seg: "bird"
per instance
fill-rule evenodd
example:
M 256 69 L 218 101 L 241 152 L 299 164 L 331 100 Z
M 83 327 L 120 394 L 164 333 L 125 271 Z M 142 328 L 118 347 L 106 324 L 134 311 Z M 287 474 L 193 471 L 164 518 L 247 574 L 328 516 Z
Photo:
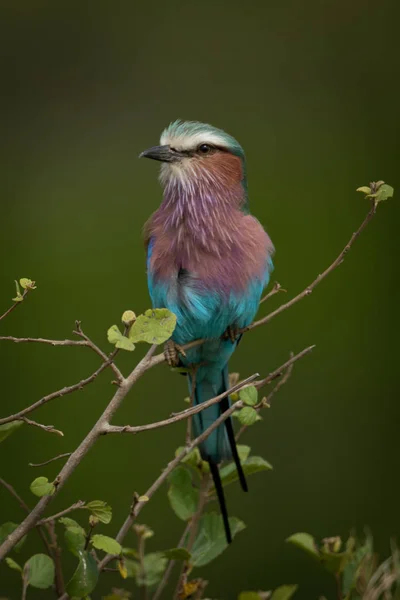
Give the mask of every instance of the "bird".
M 163 200 L 144 226 L 144 238 L 147 251 L 147 281 L 153 308 L 166 308 L 176 315 L 177 321 L 171 340 L 166 344 L 165 353 L 169 364 L 187 367 L 188 387 L 194 404 L 198 405 L 228 390 L 228 362 L 240 339 L 240 330 L 252 322 L 257 311 L 263 290 L 268 284 L 273 267 L 274 246 L 260 222 L 250 212 L 244 150 L 236 139 L 221 129 L 202 122 L 175 120 L 163 131 L 158 145 L 145 150 L 139 156 L 161 162 L 160 181 L 163 188 Z M 198 446 L 202 459 L 208 462 L 220 507 L 227 543 L 231 543 L 232 539 L 225 497 L 219 470 L 221 461 L 234 459 L 242 489 L 247 492 L 248 487 L 238 453 L 232 421 L 230 416 Z M 229 396 L 193 416 L 193 431 L 197 438 L 230 406 Z M 181 346 L 202 338 L 203 343 L 185 352 Z

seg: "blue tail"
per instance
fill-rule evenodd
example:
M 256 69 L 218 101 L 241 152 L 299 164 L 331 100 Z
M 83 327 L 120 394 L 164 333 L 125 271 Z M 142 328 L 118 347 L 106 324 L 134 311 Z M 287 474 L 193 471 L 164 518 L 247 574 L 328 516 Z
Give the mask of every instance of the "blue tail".
M 232 540 L 223 488 L 220 477 L 218 465 L 221 461 L 234 459 L 243 491 L 248 491 L 247 484 L 238 454 L 231 417 L 229 418 L 209 435 L 205 441 L 200 444 L 200 452 L 203 459 L 208 461 L 213 479 L 223 519 L 227 542 L 231 544 Z M 222 370 L 216 366 L 212 368 L 208 366 L 202 366 L 197 370 L 194 397 L 194 404 L 198 405 L 228 390 L 228 366 L 226 365 Z M 230 398 L 226 397 L 218 403 L 193 416 L 193 423 L 194 433 L 196 437 L 200 435 L 230 406 Z M 192 377 L 189 373 L 189 392 L 192 388 Z

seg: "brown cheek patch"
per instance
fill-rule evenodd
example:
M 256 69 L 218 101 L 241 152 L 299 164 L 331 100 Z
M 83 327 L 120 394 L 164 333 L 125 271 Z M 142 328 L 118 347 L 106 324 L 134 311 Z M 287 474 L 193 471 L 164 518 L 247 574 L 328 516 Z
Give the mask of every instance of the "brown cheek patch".
M 202 168 L 213 174 L 226 186 L 233 186 L 242 181 L 243 177 L 242 162 L 240 158 L 227 152 L 217 151 L 216 153 L 202 160 Z

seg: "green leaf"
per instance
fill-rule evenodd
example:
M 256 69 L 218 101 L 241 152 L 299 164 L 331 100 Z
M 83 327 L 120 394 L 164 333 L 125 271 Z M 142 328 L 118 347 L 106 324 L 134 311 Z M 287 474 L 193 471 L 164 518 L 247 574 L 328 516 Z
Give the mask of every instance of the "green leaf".
M 241 462 L 242 463 L 249 457 L 251 449 L 250 446 L 244 445 L 240 445 L 240 443 L 237 447 L 238 454 Z
M 174 548 L 164 551 L 163 553 L 166 558 L 170 560 L 186 560 L 186 561 L 190 560 L 191 556 L 190 552 L 188 552 L 185 548 L 179 547 L 175 548 Z
M 274 591 L 271 597 L 271 600 L 290 600 L 290 599 L 295 593 L 298 587 L 298 585 L 283 585 L 274 590 Z
M 351 591 L 355 589 L 361 565 L 366 557 L 373 555 L 373 543 L 371 535 L 367 535 L 365 543 L 352 552 L 351 556 L 343 571 L 342 584 L 342 588 L 344 596 L 347 597 Z M 347 546 L 351 547 L 348 539 Z
M 295 545 L 301 549 L 305 551 L 318 560 L 320 560 L 320 556 L 317 545 L 314 539 L 310 534 L 301 532 L 293 535 L 286 539 L 286 541 Z
M 234 414 L 242 425 L 251 426 L 257 421 L 261 419 L 257 412 L 253 407 L 245 406 L 240 410 L 234 413 Z
M 177 466 L 172 472 L 168 478 L 170 485 L 168 492 L 168 497 L 172 508 L 177 516 L 184 521 L 188 520 L 196 511 L 199 499 L 199 491 L 193 485 L 192 478 L 192 474 L 188 469 L 183 466 Z
M 12 522 L 7 522 L 0 526 L 0 544 L 2 544 L 6 539 L 18 526 L 19 525 Z M 19 552 L 26 539 L 26 535 L 21 538 L 21 539 L 14 547 L 13 549 L 17 552 Z
M 171 337 L 176 325 L 176 315 L 165 308 L 159 308 L 157 309 L 149 309 L 142 315 L 140 315 L 132 326 L 129 333 L 129 338 L 133 343 L 142 342 L 146 342 L 150 344 L 155 344 L 160 345 Z
M 72 597 L 84 598 L 95 589 L 98 579 L 98 571 L 96 562 L 93 556 L 83 551 L 79 551 L 79 563 L 77 568 L 67 586 L 67 592 Z
M 76 527 L 71 526 L 66 529 L 64 535 L 66 544 L 69 551 L 76 556 L 79 556 L 79 552 L 84 550 L 86 543 L 86 533 L 84 529 L 80 526 Z
M 43 589 L 47 589 L 53 584 L 55 575 L 55 569 L 53 560 L 48 555 L 42 554 L 37 554 L 33 556 L 25 563 L 23 571 L 26 583 L 36 588 Z
M 91 538 L 91 542 L 93 546 L 97 549 L 102 550 L 109 554 L 116 555 L 120 555 L 122 551 L 121 545 L 114 539 L 108 536 L 100 534 L 96 534 Z
M 261 600 L 261 597 L 257 592 L 253 591 L 244 591 L 239 594 L 238 600 Z
M 357 192 L 365 193 L 363 194 L 368 195 L 371 193 L 371 188 L 368 186 L 362 186 L 356 189 Z
M 192 548 L 192 564 L 197 567 L 204 566 L 213 560 L 223 552 L 228 546 L 226 539 L 222 517 L 214 512 L 203 514 L 199 522 L 198 533 L 194 544 Z M 244 529 L 245 525 L 242 521 L 235 517 L 231 517 L 229 520 L 232 536 L 233 539 L 236 534 Z
M 22 569 L 20 565 L 10 557 L 6 557 L 5 560 L 6 564 L 12 569 L 18 571 L 22 573 Z
M 76 521 L 68 517 L 63 517 L 59 519 L 59 523 L 63 524 L 66 528 L 75 528 L 80 529 L 83 534 L 85 535 L 85 531 L 83 527 Z
M 26 288 L 32 289 L 36 289 L 35 282 L 30 279 L 26 278 L 21 278 L 19 281 L 20 284 L 23 289 L 28 289 Z
M 114 325 L 108 329 L 107 334 L 108 341 L 113 344 L 118 348 L 129 351 L 133 351 L 135 348 L 134 344 L 125 336 L 122 334 L 117 325 Z
M 244 473 L 248 476 L 261 471 L 272 470 L 273 467 L 265 460 L 261 457 L 256 456 L 252 456 L 241 462 Z M 239 479 L 237 469 L 235 463 L 232 461 L 220 470 L 220 475 L 222 483 L 224 487 L 238 480 Z M 215 488 L 211 487 L 210 493 L 215 493 Z
M 201 463 L 202 461 L 198 447 L 196 447 L 188 453 L 182 460 L 181 462 L 197 469 L 197 468 Z M 182 446 L 177 448 L 175 452 L 175 456 L 177 456 L 181 454 L 181 453 L 185 448 Z
M 136 320 L 136 314 L 131 310 L 125 310 L 121 318 L 121 320 L 124 325 L 129 326 Z
M 377 193 L 370 196 L 375 198 L 375 202 L 381 202 L 393 197 L 394 192 L 394 188 L 392 186 L 385 184 L 384 184 L 379 187 Z
M 157 584 L 160 580 L 166 568 L 168 560 L 162 552 L 156 552 L 145 555 L 143 563 L 143 572 L 139 569 L 136 576 L 137 585 L 142 586 L 151 587 Z
M 48 478 L 42 476 L 37 478 L 31 483 L 30 488 L 31 492 L 37 496 L 40 497 L 51 495 L 55 492 L 55 487 L 53 483 L 49 482 Z
M 245 404 L 249 406 L 253 406 L 257 404 L 258 402 L 258 392 L 256 387 L 254 386 L 249 386 L 242 389 L 239 392 L 239 397 Z
M 1 425 L 0 426 L 0 443 L 4 440 L 10 435 L 17 429 L 21 426 L 23 425 L 23 421 L 11 421 L 11 422 Z
M 112 517 L 112 510 L 111 506 L 104 501 L 99 500 L 95 500 L 85 504 L 83 508 L 87 509 L 104 524 L 110 524 Z

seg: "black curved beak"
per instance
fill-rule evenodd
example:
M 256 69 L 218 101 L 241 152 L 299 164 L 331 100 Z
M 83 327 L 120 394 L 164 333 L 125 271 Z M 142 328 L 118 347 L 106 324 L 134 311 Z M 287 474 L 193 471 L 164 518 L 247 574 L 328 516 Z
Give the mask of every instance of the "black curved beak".
M 170 148 L 167 144 L 162 146 L 155 146 L 148 149 L 142 152 L 139 156 L 139 159 L 143 157 L 160 161 L 165 162 L 174 162 L 179 160 L 182 158 L 182 154 L 179 152 Z

